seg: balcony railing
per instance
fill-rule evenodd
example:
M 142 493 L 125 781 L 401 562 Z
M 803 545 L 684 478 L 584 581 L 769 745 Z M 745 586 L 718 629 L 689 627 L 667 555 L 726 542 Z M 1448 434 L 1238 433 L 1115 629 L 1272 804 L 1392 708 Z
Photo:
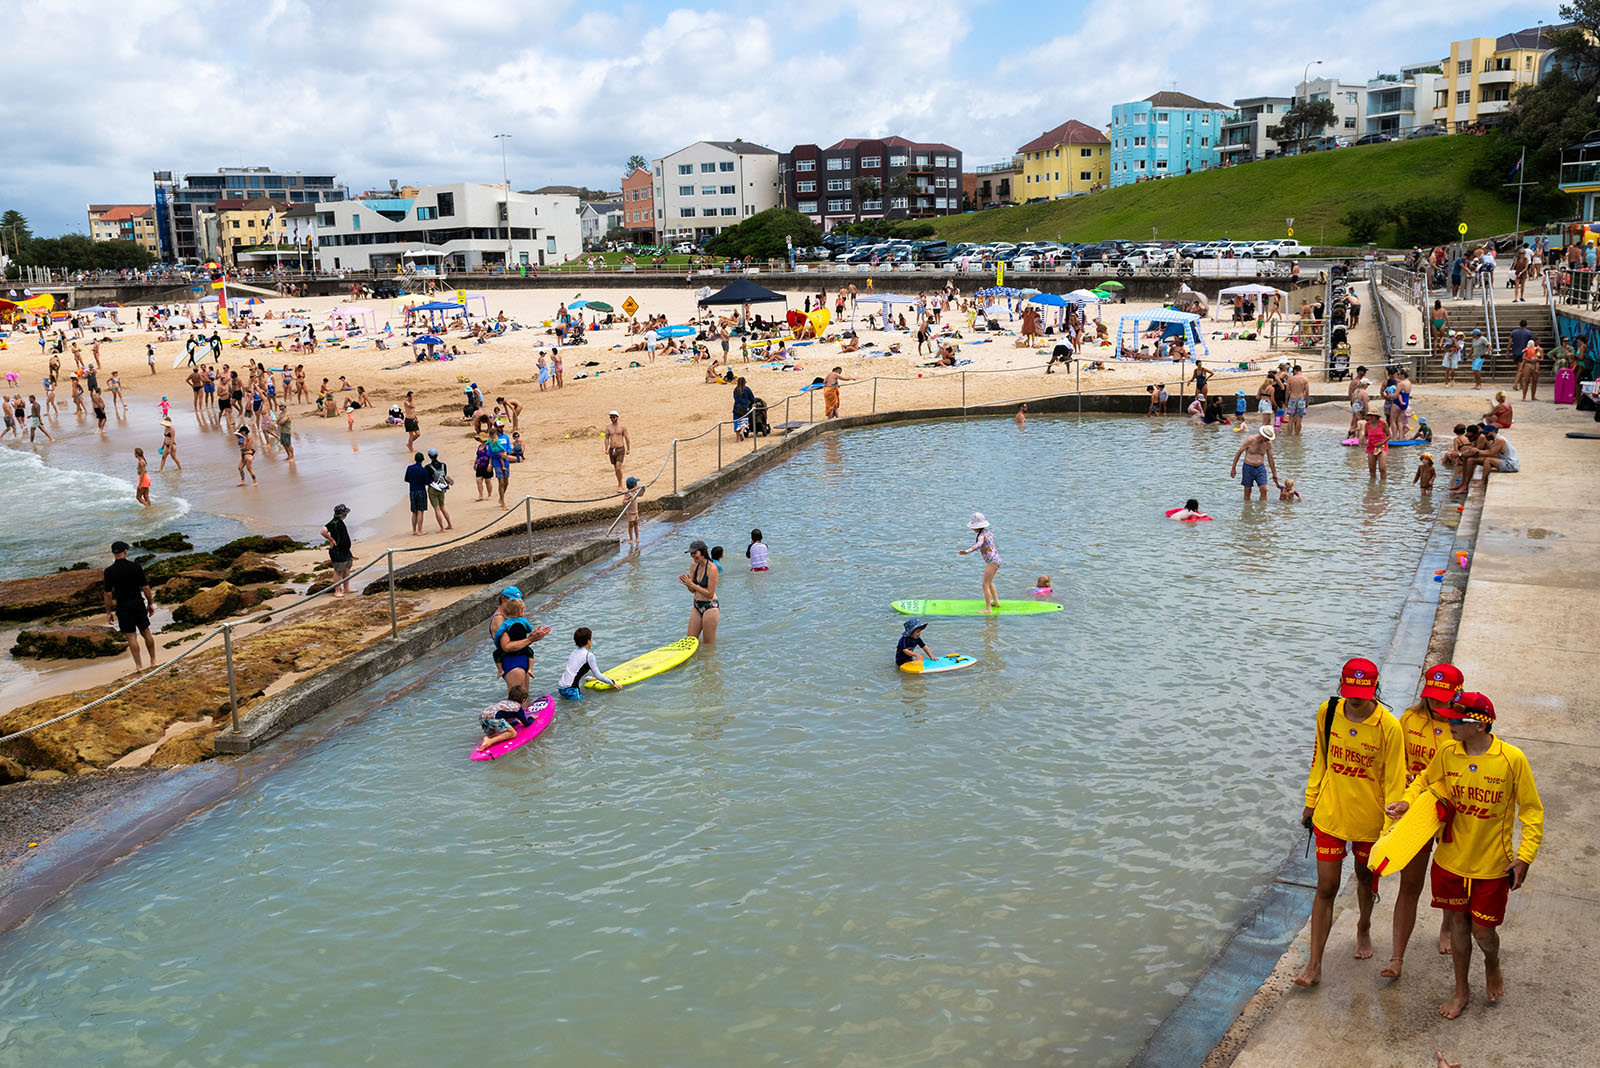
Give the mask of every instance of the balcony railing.
M 1559 185 L 1563 189 L 1575 185 L 1587 185 L 1600 183 L 1600 159 L 1590 161 L 1564 162 L 1561 166 Z

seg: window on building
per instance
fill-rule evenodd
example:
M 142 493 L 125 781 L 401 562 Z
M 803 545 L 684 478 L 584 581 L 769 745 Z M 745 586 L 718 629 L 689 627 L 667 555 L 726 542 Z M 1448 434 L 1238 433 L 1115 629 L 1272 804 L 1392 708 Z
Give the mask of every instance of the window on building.
M 1458 90 L 1456 94 L 1456 104 L 1468 104 L 1470 100 L 1470 90 Z
M 1146 161 L 1142 160 L 1134 161 L 1134 170 L 1143 171 L 1146 169 Z
M 816 160 L 799 160 L 795 162 L 795 169 L 799 172 L 810 172 L 815 170 Z
M 1091 181 L 1091 172 L 1087 171 L 1080 171 L 1080 181 Z
M 704 185 L 700 187 L 700 195 L 709 196 L 717 195 L 718 187 L 714 185 Z
M 1358 101 L 1358 93 L 1353 91 L 1344 93 L 1345 102 L 1349 104 L 1356 104 Z
M 1087 158 L 1091 157 L 1093 153 L 1093 149 L 1089 148 L 1080 148 L 1080 157 Z
M 908 166 L 908 157 L 905 155 L 891 155 L 889 158 L 889 166 L 892 168 Z
M 1356 119 L 1352 116 L 1348 117 L 1345 117 L 1343 121 L 1343 129 L 1350 130 L 1356 129 L 1357 125 Z
M 838 178 L 827 180 L 827 190 L 831 192 L 839 192 L 845 190 L 845 183 L 844 179 Z
M 450 217 L 454 215 L 454 193 L 441 193 L 437 195 L 436 201 L 438 216 L 442 218 L 446 217 Z
M 423 206 L 416 209 L 416 218 L 420 221 L 427 221 L 436 219 L 436 208 Z
M 1147 138 L 1144 136 L 1133 136 L 1133 147 L 1146 147 L 1147 143 Z
M 810 181 L 798 181 L 796 184 L 796 191 L 800 193 L 815 193 L 817 184 L 814 180 Z
M 735 165 L 734 161 L 719 161 L 718 166 L 718 170 L 721 172 L 733 172 L 735 169 Z
M 1157 112 L 1156 115 L 1155 121 L 1164 123 L 1169 121 L 1169 112 Z
M 817 201 L 813 200 L 811 201 L 800 201 L 798 204 L 798 209 L 801 213 L 808 214 L 813 214 L 817 212 Z
M 1482 91 L 1481 102 L 1496 102 L 1507 101 L 1509 98 L 1509 86 L 1491 86 L 1489 87 L 1484 87 Z
M 693 164 L 681 164 L 677 166 L 677 173 L 680 175 L 688 175 L 693 173 Z
M 1165 159 L 1156 160 L 1155 169 L 1158 170 L 1166 170 L 1169 162 Z
M 715 217 L 718 213 L 716 208 L 704 208 L 701 212 L 702 217 Z
M 700 164 L 700 173 L 716 173 L 716 162 L 704 162 Z
M 738 209 L 735 207 L 724 207 L 720 209 L 720 214 L 724 216 L 736 216 Z
M 1032 175 L 1024 175 L 1025 184 L 1031 184 Z
M 865 156 L 861 158 L 860 164 L 862 169 L 881 169 L 882 165 L 882 156 Z
M 680 218 L 691 218 L 695 217 L 695 209 L 692 207 L 680 208 Z
M 852 203 L 849 199 L 840 198 L 838 199 L 829 199 L 827 202 L 829 212 L 847 211 L 851 209 Z
M 1525 56 L 1525 70 L 1532 70 L 1533 57 L 1531 56 Z
M 929 164 L 929 156 L 925 154 L 917 154 L 915 157 L 915 165 L 919 168 L 927 168 Z
M 694 185 L 679 185 L 678 190 L 680 196 L 694 196 Z
M 1156 138 L 1155 148 L 1162 149 L 1169 147 L 1169 139 L 1166 135 L 1161 135 Z
M 351 226 L 352 230 L 360 230 L 360 219 L 359 214 L 354 214 L 353 212 L 351 220 Z
M 882 211 L 883 202 L 881 198 L 866 199 L 862 203 L 862 209 L 868 211 Z
M 894 197 L 890 198 L 890 206 L 891 210 L 896 209 L 906 209 L 908 206 L 908 198 L 902 196 L 900 197 Z
M 1471 60 L 1463 60 L 1457 62 L 1457 71 L 1458 75 L 1469 75 L 1471 71 Z
M 1210 147 L 1210 140 L 1209 136 L 1203 136 L 1201 139 L 1201 147 Z

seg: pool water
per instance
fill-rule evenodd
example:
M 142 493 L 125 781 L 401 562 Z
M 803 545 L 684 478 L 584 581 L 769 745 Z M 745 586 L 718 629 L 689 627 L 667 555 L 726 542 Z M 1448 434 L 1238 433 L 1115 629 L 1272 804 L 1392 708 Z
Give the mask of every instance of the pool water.
M 682 550 L 696 536 L 727 547 L 720 641 L 681 668 L 620 693 L 565 704 L 539 741 L 493 764 L 469 763 L 478 710 L 500 696 L 481 638 L 462 639 L 334 712 L 366 714 L 282 769 L 118 864 L 0 941 L 0 1063 L 37 1063 L 932 1064 L 1122 1064 L 1185 994 L 1295 841 L 1313 711 L 1343 659 L 1386 642 L 1435 511 L 1407 486 L 1369 487 L 1360 458 L 1329 429 L 1280 443 L 1281 470 L 1298 479 L 1306 504 L 1242 504 L 1226 473 L 1238 436 L 1166 421 L 1064 417 L 887 426 L 828 436 L 629 557 L 572 576 L 533 614 L 556 630 L 536 652 L 535 693 L 552 692 L 575 625 L 594 628 L 602 667 L 681 636 L 688 611 Z M 1001 597 L 1020 597 L 1048 572 L 1065 612 L 1025 618 L 934 620 L 925 635 L 934 652 L 977 656 L 976 668 L 924 678 L 893 670 L 897 597 L 978 597 L 979 557 L 958 557 L 972 510 L 990 516 L 1003 558 Z M 740 565 L 750 527 L 765 530 L 773 570 L 753 575 Z M 1161 513 L 1194 494 L 1216 523 L 1172 524 Z

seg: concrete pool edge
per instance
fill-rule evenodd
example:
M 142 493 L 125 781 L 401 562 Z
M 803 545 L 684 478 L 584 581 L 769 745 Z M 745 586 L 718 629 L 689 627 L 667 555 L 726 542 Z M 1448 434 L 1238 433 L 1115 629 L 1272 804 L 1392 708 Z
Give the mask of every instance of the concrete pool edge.
M 1230 1066 L 1257 1025 L 1267 1018 L 1288 989 L 1287 981 L 1275 981 L 1289 952 L 1309 925 L 1310 902 L 1315 885 L 1315 863 L 1301 854 L 1298 843 L 1244 914 L 1201 977 L 1128 1062 L 1138 1068 L 1183 1064 L 1219 1068 Z M 1419 560 L 1416 577 L 1384 658 L 1383 669 L 1412 669 L 1411 658 L 1403 652 L 1411 642 L 1417 610 L 1416 584 L 1430 583 L 1442 547 L 1446 563 L 1456 550 L 1474 553 L 1484 502 L 1482 495 L 1469 499 L 1452 531 L 1447 524 L 1449 512 L 1440 513 Z M 1452 657 L 1470 571 L 1447 567 L 1433 603 L 1423 658 L 1429 662 Z M 1405 662 L 1390 663 L 1397 652 Z M 1415 663 L 1417 677 L 1423 664 Z

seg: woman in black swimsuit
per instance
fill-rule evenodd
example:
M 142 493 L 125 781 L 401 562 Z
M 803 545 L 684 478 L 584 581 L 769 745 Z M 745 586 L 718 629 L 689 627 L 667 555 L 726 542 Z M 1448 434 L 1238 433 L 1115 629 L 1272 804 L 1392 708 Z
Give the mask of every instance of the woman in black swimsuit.
M 716 592 L 721 570 L 712 562 L 706 542 L 694 540 L 687 551 L 691 557 L 691 573 L 678 575 L 679 580 L 692 594 L 694 599 L 687 627 L 687 636 L 699 638 L 702 644 L 714 645 L 720 613 Z

